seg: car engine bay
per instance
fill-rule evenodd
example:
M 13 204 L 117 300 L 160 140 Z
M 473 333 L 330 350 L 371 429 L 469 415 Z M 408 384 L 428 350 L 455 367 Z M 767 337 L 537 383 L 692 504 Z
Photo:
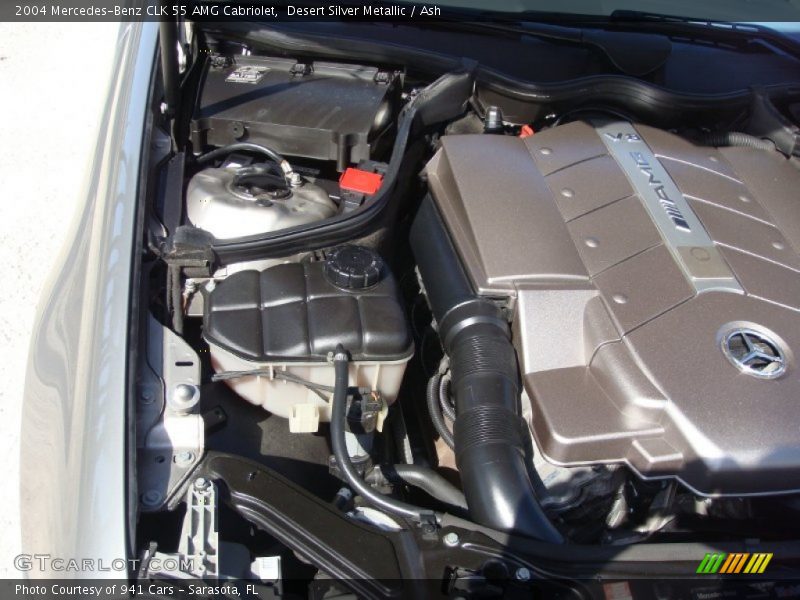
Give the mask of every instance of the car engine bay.
M 455 553 L 461 539 L 446 524 L 497 540 L 501 534 L 548 544 L 618 549 L 646 544 L 795 540 L 800 532 L 800 381 L 796 373 L 800 339 L 800 96 L 754 92 L 734 107 L 708 103 L 672 118 L 641 92 L 633 102 L 620 92 L 613 102 L 588 94 L 578 103 L 543 100 L 506 80 L 480 78 L 469 63 L 434 77 L 399 61 L 336 60 L 331 56 L 284 52 L 210 31 L 190 42 L 197 59 L 183 72 L 183 103 L 163 110 L 174 122 L 154 135 L 174 149 L 158 161 L 144 221 L 135 405 L 136 537 L 143 560 L 195 557 L 187 578 L 258 578 L 277 595 L 300 585 L 335 585 L 330 558 L 292 546 L 303 526 L 300 499 L 358 527 L 385 532 L 416 531 L 424 542 Z M 445 553 L 437 581 L 451 594 L 468 571 L 486 581 L 522 579 L 523 562 L 496 576 Z M 282 518 L 262 516 L 283 485 L 287 489 Z M 295 534 L 278 535 L 279 522 L 297 523 Z M 329 527 L 332 536 L 360 538 Z M 241 471 L 241 489 L 229 483 Z

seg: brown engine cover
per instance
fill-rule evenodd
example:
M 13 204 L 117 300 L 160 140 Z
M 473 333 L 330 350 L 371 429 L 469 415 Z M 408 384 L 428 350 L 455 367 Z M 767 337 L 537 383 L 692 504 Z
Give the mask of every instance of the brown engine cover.
M 717 149 L 699 146 L 667 132 L 626 122 L 599 121 L 565 124 L 524 139 L 495 135 L 444 136 L 441 149 L 427 167 L 431 191 L 477 292 L 513 306 L 513 332 L 530 409 L 530 423 L 538 448 L 550 462 L 561 465 L 625 463 L 646 478 L 675 477 L 701 495 L 770 494 L 800 490 L 800 377 L 794 352 L 800 352 L 800 175 L 797 165 L 777 153 L 739 147 Z

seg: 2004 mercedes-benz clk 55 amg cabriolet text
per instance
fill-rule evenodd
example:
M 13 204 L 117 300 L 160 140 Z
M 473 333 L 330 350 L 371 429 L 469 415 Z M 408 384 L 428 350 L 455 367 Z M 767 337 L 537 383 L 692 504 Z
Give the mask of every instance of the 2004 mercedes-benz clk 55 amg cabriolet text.
M 27 377 L 22 466 L 24 552 L 133 561 L 138 567 L 111 573 L 137 584 L 172 579 L 167 589 L 202 585 L 306 597 L 465 597 L 686 598 L 736 582 L 777 594 L 797 576 L 800 534 L 800 47 L 792 38 L 765 27 L 620 11 L 604 15 L 498 12 L 488 6 L 422 22 L 310 21 L 131 23 L 121 29 L 116 70 L 85 206 L 40 316 Z

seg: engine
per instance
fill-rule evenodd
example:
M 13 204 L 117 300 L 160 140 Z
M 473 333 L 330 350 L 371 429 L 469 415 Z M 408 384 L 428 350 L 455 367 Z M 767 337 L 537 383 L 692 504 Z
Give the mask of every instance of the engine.
M 786 539 L 800 532 L 780 515 L 800 511 L 799 381 L 795 353 L 800 351 L 800 169 L 782 140 L 754 134 L 765 117 L 747 123 L 685 109 L 666 130 L 658 112 L 634 103 L 611 110 L 602 102 L 505 97 L 502 89 L 460 68 L 431 80 L 402 65 L 371 65 L 260 55 L 230 41 L 213 40 L 198 71 L 191 118 L 183 118 L 183 151 L 163 164 L 164 197 L 154 202 L 148 232 L 153 261 L 143 272 L 149 312 L 141 343 L 149 352 L 138 373 L 144 392 L 161 402 L 139 402 L 138 480 L 144 521 L 165 548 L 160 513 L 169 513 L 186 533 L 194 526 L 177 508 L 212 505 L 199 497 L 223 492 L 248 511 L 267 510 L 285 484 L 316 507 L 273 520 L 304 525 L 323 513 L 392 535 L 401 531 L 419 536 L 425 548 L 467 549 L 467 530 L 502 541 L 526 539 L 548 544 L 615 545 Z M 436 577 L 461 578 L 455 550 Z M 272 543 L 264 539 L 258 555 L 274 558 Z M 289 561 L 302 564 L 311 554 L 295 549 Z M 319 520 L 320 531 L 340 532 Z M 257 542 L 235 535 L 245 547 Z M 481 572 L 491 560 L 469 568 Z
M 526 137 L 490 135 L 447 135 L 426 170 L 435 207 L 476 296 L 502 306 L 509 314 L 523 387 L 523 412 L 543 461 L 538 468 L 626 465 L 644 479 L 674 478 L 702 497 L 780 494 L 800 490 L 800 439 L 797 434 L 797 399 L 800 395 L 794 352 L 800 345 L 800 221 L 796 204 L 800 173 L 778 154 L 740 147 L 718 149 L 699 146 L 660 129 L 601 119 L 569 123 Z

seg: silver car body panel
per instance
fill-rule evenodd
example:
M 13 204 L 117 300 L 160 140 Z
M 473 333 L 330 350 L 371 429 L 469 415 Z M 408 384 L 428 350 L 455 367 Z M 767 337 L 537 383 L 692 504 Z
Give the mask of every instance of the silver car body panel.
M 54 558 L 94 559 L 95 570 L 80 572 L 31 571 L 28 576 L 117 577 L 126 575 L 114 570 L 100 570 L 100 559 L 108 567 L 113 559 L 129 558 L 128 441 L 126 395 L 128 376 L 130 296 L 142 149 L 151 82 L 158 41 L 158 23 L 126 23 L 121 26 L 114 65 L 115 77 L 111 83 L 94 159 L 86 184 L 85 202 L 75 220 L 62 256 L 52 275 L 38 312 L 28 364 L 23 410 L 21 460 L 21 499 L 22 547 L 24 554 L 45 553 Z

